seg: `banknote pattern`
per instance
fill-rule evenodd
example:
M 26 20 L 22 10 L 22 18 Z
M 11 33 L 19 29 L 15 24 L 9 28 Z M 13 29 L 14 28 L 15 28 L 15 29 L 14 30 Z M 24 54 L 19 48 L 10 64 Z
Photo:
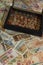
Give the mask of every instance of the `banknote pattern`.
M 21 32 L 11 31 L 11 30 L 7 30 L 7 29 L 0 28 L 0 65 L 43 65 L 43 37 L 37 37 L 37 36 L 29 35 L 30 34 L 20 33 Z M 14 5 L 16 8 L 17 6 L 24 9 L 29 9 L 29 8 L 35 11 L 40 11 L 41 12 L 43 7 L 43 0 L 21 0 L 21 1 L 20 0 L 15 0 Z M 9 4 L 12 5 L 12 0 L 2 0 L 0 1 L 0 21 L 1 21 L 2 17 L 5 18 L 3 17 L 3 13 L 5 9 L 5 6 L 6 4 L 9 5 Z M 30 3 L 33 3 L 34 4 L 28 5 L 28 3 L 30 4 Z M 3 22 L 0 23 L 0 27 Z M 5 4 L 5 2 L 7 3 Z M 39 9 L 37 9 L 39 7 Z M 29 2 L 26 2 L 29 1 Z M 5 16 L 5 17 L 7 17 Z M 25 1 L 25 2 L 24 2 Z M 35 8 L 36 7 L 36 8 Z M 9 9 L 9 8 L 8 8 Z M 7 12 L 7 11 L 6 11 Z M 4 14 L 5 15 L 5 14 Z M 4 20 L 4 19 L 3 19 Z
M 23 0 L 14 0 L 14 7 L 16 7 L 24 9 L 28 9 L 28 6 L 21 1 Z
M 29 34 L 21 33 L 19 32 L 18 33 L 14 31 L 11 31 L 11 30 L 6 30 L 6 29 L 4 31 L 3 30 L 0 30 L 0 62 L 2 65 L 43 65 L 43 38 L 37 37 L 37 36 L 28 35 Z M 9 40 L 11 40 L 11 42 L 9 42 Z M 13 33 L 11 34 L 11 32 Z M 12 42 L 12 44 L 11 43 Z M 7 41 L 6 40 L 7 40 Z M 8 41 L 8 42 L 7 42 Z
M 31 8 L 31 10 L 35 11 L 36 12 L 42 12 L 43 6 L 43 0 L 22 0 L 27 6 Z
M 1 24 L 1 20 L 3 16 L 5 7 L 3 3 L 0 2 L 0 26 Z

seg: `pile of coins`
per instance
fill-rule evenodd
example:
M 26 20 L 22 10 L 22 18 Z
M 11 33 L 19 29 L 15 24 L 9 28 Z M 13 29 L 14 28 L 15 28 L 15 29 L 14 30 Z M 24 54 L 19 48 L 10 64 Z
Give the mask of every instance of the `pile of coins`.
M 8 20 L 7 23 L 11 25 L 15 25 L 25 28 L 34 29 L 35 30 L 39 30 L 40 28 L 40 23 L 41 21 L 39 16 L 32 14 L 22 12 L 14 11 L 12 10 Z

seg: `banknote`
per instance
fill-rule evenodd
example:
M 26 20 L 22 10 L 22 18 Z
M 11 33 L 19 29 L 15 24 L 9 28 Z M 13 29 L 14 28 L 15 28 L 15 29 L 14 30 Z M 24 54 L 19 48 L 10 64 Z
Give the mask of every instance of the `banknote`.
M 13 37 L 8 34 L 5 32 L 1 30 L 0 31 L 0 35 L 4 43 L 9 45 L 13 47 L 14 47 L 16 42 L 14 41 Z
M 5 45 L 3 41 L 1 42 L 0 43 L 0 56 L 5 53 L 5 52 L 11 48 L 12 48 L 10 45 L 6 44 Z
M 0 2 L 0 22 L 1 24 L 1 20 L 3 16 L 5 8 L 5 5 L 4 4 Z
M 30 60 L 30 64 L 28 65 L 32 64 L 30 65 L 43 65 L 43 57 L 42 59 L 43 55 L 43 46 L 40 46 L 40 48 L 36 48 L 32 50 L 32 54 L 30 49 L 30 53 L 28 50 L 23 56 L 24 58 L 28 58 L 28 64 Z
M 0 36 L 4 39 L 9 39 L 11 36 L 3 31 L 1 29 L 0 32 Z
M 43 0 L 41 0 L 37 3 L 39 6 L 40 7 L 43 9 Z
M 5 52 L 6 51 L 10 49 L 11 47 L 12 49 L 12 46 L 4 43 L 3 41 L 2 45 Z
M 34 48 L 30 50 L 30 53 L 35 54 L 39 52 L 43 52 L 43 46 L 39 46 L 41 47 Z
M 23 34 L 17 34 L 14 36 L 13 37 L 15 41 L 18 41 L 24 39 L 32 37 L 31 36 L 27 34 L 23 33 L 25 34 L 21 33 Z
M 14 49 L 11 49 L 9 50 L 1 56 L 0 57 L 0 62 L 4 65 L 5 65 L 9 62 L 11 61 L 18 56 L 18 55 Z
M 24 59 L 28 58 L 29 60 L 30 56 L 32 56 L 32 53 L 30 51 L 32 50 L 29 51 L 28 49 L 23 55 L 23 56 Z
M 36 48 L 42 46 L 43 46 L 43 41 L 41 41 L 41 40 L 37 38 L 34 38 L 30 40 L 25 40 L 26 42 L 25 43 L 27 46 L 29 50 L 30 48 L 30 50 L 34 48 Z
M 34 60 L 34 63 L 38 63 L 43 62 L 43 58 L 42 60 L 43 54 L 42 56 L 43 52 L 39 52 L 35 54 L 32 56 L 32 59 L 33 60 Z M 35 58 L 37 59 L 33 59 L 33 58 Z M 36 60 L 37 60 L 37 61 L 36 62 Z
M 0 57 L 5 51 L 3 48 L 2 43 L 0 43 Z
M 1 0 L 0 2 L 7 5 L 12 5 L 12 1 L 14 0 Z
M 27 64 L 32 65 L 43 65 L 43 58 L 42 60 L 43 54 L 42 56 L 43 52 L 39 53 L 41 52 L 34 54 L 29 54 L 32 56 L 29 56 L 28 60 L 26 57 L 23 62 L 25 65 L 29 65 Z M 40 57 L 40 55 L 41 55 L 41 56 Z M 39 60 L 39 58 L 40 58 L 40 59 Z
M 16 45 L 15 49 L 20 53 L 23 54 L 27 49 L 26 44 L 25 46 L 25 42 L 26 41 L 22 40 Z
M 15 64 L 14 65 L 18 64 L 17 63 L 17 61 L 22 61 L 22 56 L 18 54 L 19 55 L 10 62 L 9 61 L 8 65 L 12 64 L 11 65 Z
M 27 6 L 31 8 L 31 10 L 35 11 L 36 12 L 42 12 L 42 7 L 41 7 L 37 4 L 41 1 L 39 0 L 24 0 L 26 1 L 22 0 Z M 41 5 L 41 4 L 40 3 L 40 5 Z
M 43 2 L 42 4 L 43 1 L 41 0 L 42 1 L 38 0 L 24 0 L 26 1 L 22 0 L 15 0 L 14 3 L 15 8 L 16 7 L 23 8 L 24 9 L 33 11 L 41 13 L 42 12 L 43 4 L 42 6 Z M 40 4 L 40 2 L 41 2 L 41 3 Z
M 16 7 L 24 9 L 28 9 L 28 6 L 23 3 L 22 0 L 14 0 L 14 7 Z

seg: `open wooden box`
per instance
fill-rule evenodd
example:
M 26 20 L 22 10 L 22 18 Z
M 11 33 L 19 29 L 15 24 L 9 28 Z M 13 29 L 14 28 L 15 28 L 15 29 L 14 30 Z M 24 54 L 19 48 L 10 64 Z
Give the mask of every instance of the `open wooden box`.
M 37 13 L 24 10 L 16 8 L 14 8 L 11 6 L 9 10 L 8 15 L 5 21 L 4 28 L 16 31 L 25 33 L 39 36 L 42 36 L 43 22 L 43 14 L 41 14 Z

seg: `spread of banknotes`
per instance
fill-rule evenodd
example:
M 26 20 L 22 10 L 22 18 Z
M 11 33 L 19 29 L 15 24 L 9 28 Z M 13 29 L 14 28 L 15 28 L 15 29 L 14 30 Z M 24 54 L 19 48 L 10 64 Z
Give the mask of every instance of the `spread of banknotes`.
M 10 30 L 4 29 L 1 27 L 0 28 L 0 65 L 43 65 L 43 37 L 39 37 L 28 34 L 18 32 Z M 19 7 L 25 9 L 29 9 L 29 8 L 35 11 L 37 11 L 42 12 L 43 6 L 43 0 L 15 0 L 14 5 L 15 7 Z M 12 0 L 0 0 L 0 26 L 1 26 L 7 15 L 9 7 L 10 6 L 12 5 Z M 31 5 L 28 4 L 32 3 L 31 4 Z M 36 8 L 40 7 L 39 8 L 39 9 Z M 7 5 L 7 9 L 6 7 Z M 3 18 L 3 22 L 2 20 Z
M 3 65 L 43 65 L 43 37 L 39 37 L 27 34 L 18 32 L 5 29 L 3 30 L 4 29 L 0 29 L 0 63 Z

